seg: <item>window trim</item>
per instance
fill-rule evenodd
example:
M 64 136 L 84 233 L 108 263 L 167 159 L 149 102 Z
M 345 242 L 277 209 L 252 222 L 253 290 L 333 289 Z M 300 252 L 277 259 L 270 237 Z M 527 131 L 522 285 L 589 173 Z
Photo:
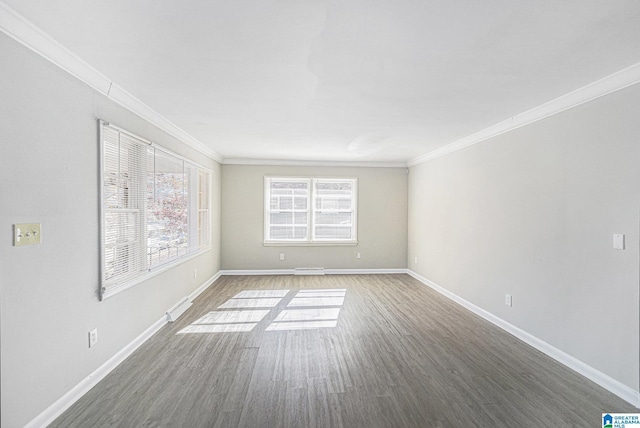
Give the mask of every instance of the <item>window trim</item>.
M 263 246 L 314 246 L 318 247 L 325 246 L 354 246 L 358 245 L 358 230 L 357 225 L 358 221 L 358 178 L 353 176 L 295 176 L 265 175 L 263 187 Z M 307 223 L 308 233 L 306 240 L 284 240 L 266 239 L 270 224 L 270 184 L 272 180 L 291 181 L 309 181 L 308 206 L 308 219 Z M 352 214 L 352 225 L 354 232 L 354 238 L 349 240 L 337 240 L 315 239 L 313 237 L 315 225 L 315 206 L 316 182 L 321 180 L 334 181 L 353 181 Z
M 212 188 L 213 174 L 212 170 L 186 157 L 180 155 L 164 147 L 130 132 L 107 121 L 98 120 L 99 124 L 99 210 L 99 256 L 100 260 L 99 267 L 99 297 L 101 301 L 113 296 L 170 269 L 186 262 L 211 250 L 212 246 L 211 231 L 212 233 L 211 220 Z M 104 127 L 109 127 L 129 136 L 155 149 L 180 159 L 183 163 L 186 162 L 204 171 L 208 175 L 207 186 L 207 209 L 209 213 L 209 223 L 208 227 L 209 239 L 207 244 L 183 255 L 151 268 L 147 267 L 146 271 L 129 277 L 123 278 L 121 282 L 115 282 L 107 285 L 104 278 L 105 268 L 105 232 L 104 219 L 106 210 L 104 204 L 104 182 L 105 178 L 104 145 Z M 144 229 L 140 232 L 144 234 Z

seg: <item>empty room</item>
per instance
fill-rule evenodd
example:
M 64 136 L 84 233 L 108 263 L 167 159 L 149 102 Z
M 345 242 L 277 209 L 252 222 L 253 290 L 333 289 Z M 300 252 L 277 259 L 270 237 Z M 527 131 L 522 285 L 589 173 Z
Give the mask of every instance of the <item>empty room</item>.
M 541 1 L 331 1 L 323 0 L 157 1 L 0 0 L 0 229 L 1 427 L 427 427 L 640 426 L 640 2 L 631 0 Z

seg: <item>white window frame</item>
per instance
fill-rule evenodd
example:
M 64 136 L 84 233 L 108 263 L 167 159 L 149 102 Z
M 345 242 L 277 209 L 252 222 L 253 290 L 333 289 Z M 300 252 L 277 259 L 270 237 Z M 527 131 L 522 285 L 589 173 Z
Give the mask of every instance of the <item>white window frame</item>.
M 160 273 L 210 250 L 211 246 L 210 232 L 211 228 L 211 187 L 212 171 L 151 141 L 146 140 L 110 123 L 99 120 L 100 170 L 100 284 L 100 301 L 134 286 Z M 151 209 L 146 202 L 136 209 L 139 218 L 134 227 L 139 247 L 130 258 L 137 263 L 135 270 L 131 270 L 124 274 L 107 278 L 106 261 L 106 236 L 107 228 L 105 222 L 106 215 L 119 209 L 107 208 L 105 197 L 105 131 L 107 127 L 111 133 L 115 131 L 138 144 L 142 150 L 146 150 L 145 163 L 149 160 L 148 156 L 153 152 L 154 166 L 156 153 L 162 153 L 178 159 L 181 163 L 185 175 L 188 167 L 195 170 L 195 184 L 191 175 L 184 184 L 189 183 L 189 199 L 186 203 L 188 211 L 187 221 L 189 239 L 184 253 L 152 267 L 149 258 L 149 229 L 147 225 L 147 212 Z M 206 203 L 201 205 L 200 194 L 200 183 L 206 183 Z M 206 219 L 205 230 L 201 231 L 198 224 L 198 218 L 202 215 Z M 201 241 L 202 233 L 207 234 L 208 238 Z M 147 193 L 148 198 L 152 193 Z
M 263 245 L 268 246 L 328 246 L 357 245 L 358 191 L 358 181 L 357 177 L 328 177 L 268 176 L 264 176 L 264 222 Z M 308 200 L 307 209 L 307 235 L 305 239 L 271 239 L 269 235 L 271 214 L 271 181 L 281 181 L 304 182 L 309 183 L 307 196 Z M 352 233 L 350 239 L 321 239 L 315 237 L 316 215 L 316 183 L 325 181 L 342 182 L 351 181 L 353 191 L 351 201 L 351 223 Z M 292 212 L 296 212 L 294 208 Z

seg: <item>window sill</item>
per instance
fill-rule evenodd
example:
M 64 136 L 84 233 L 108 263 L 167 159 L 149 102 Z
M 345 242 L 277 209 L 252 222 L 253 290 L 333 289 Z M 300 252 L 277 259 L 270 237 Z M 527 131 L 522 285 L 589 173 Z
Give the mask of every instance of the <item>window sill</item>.
M 212 249 L 211 245 L 200 249 L 193 253 L 178 258 L 159 266 L 155 267 L 143 274 L 126 281 L 116 284 L 106 285 L 106 290 L 101 293 L 100 300 L 102 301 L 137 285 L 157 275 L 167 271 L 181 264 L 197 257 L 211 250 Z
M 264 241 L 262 245 L 266 247 L 269 246 L 286 247 L 284 246 L 293 247 L 322 247 L 345 246 L 357 246 L 359 241 L 321 241 L 311 242 L 305 241 L 306 242 L 287 241 Z

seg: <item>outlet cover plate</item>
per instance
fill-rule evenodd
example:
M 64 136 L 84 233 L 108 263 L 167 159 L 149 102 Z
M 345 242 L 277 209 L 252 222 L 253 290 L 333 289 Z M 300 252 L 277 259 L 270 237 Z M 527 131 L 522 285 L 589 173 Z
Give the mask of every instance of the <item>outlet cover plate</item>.
M 614 249 L 623 250 L 625 249 L 625 235 L 623 234 L 614 234 L 613 237 L 613 247 Z
M 98 342 L 98 338 L 97 327 L 89 332 L 89 346 L 90 348 L 94 347 L 97 343 Z

